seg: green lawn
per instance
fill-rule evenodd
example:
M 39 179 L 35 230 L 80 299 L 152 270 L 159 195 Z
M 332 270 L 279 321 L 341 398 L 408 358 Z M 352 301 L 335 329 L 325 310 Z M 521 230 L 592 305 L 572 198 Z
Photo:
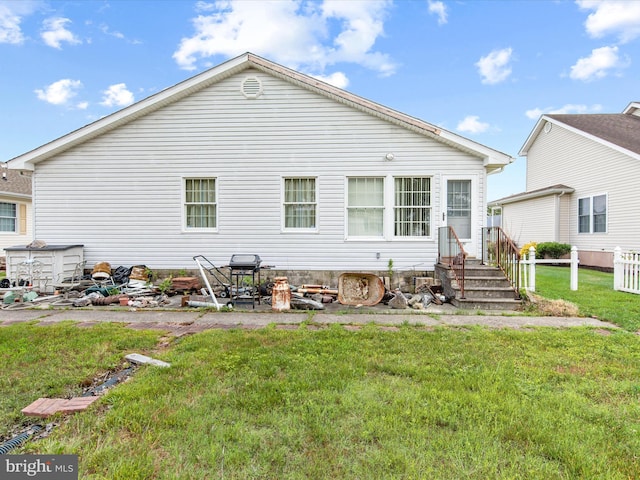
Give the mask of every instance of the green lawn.
M 578 284 L 578 291 L 570 291 L 570 269 L 565 267 L 543 266 L 536 266 L 536 294 L 549 299 L 562 299 L 576 304 L 579 308 L 580 314 L 586 316 L 591 316 L 614 323 L 630 331 L 640 331 L 640 295 L 617 291 L 613 291 L 613 274 L 587 269 L 579 269 Z
M 180 339 L 156 357 L 173 364 L 169 369 L 142 367 L 131 380 L 114 388 L 86 412 L 71 416 L 43 440 L 28 443 L 18 452 L 79 454 L 81 479 L 423 479 L 571 479 L 630 479 L 640 472 L 640 345 L 637 336 L 623 330 L 606 332 L 584 328 L 567 329 L 495 330 L 480 328 L 425 328 L 406 326 L 392 332 L 373 325 L 354 332 L 337 325 L 319 329 L 304 325 L 299 330 L 213 330 Z M 109 362 L 94 362 L 102 368 L 118 363 L 118 356 L 139 341 L 146 347 L 153 336 L 122 345 L 123 338 L 116 329 L 118 340 L 98 341 L 99 337 L 111 338 L 116 327 L 105 326 L 96 330 L 63 326 L 37 327 L 18 325 L 0 328 L 1 340 L 24 346 L 55 337 L 58 346 L 36 360 L 45 373 L 49 362 L 59 365 L 52 372 L 73 371 L 85 361 L 73 356 L 61 367 L 63 355 L 76 347 L 98 345 L 109 352 Z M 27 360 L 3 350 L 3 376 L 21 375 Z M 16 385 L 3 384 L 3 397 L 13 397 Z M 30 371 L 34 385 L 51 376 Z M 84 376 L 76 373 L 65 381 L 72 385 Z
M 0 329 L 0 439 L 7 435 L 11 427 L 26 420 L 19 411 L 40 397 L 65 398 L 82 394 L 82 383 L 91 382 L 94 376 L 116 368 L 123 363 L 123 356 L 134 351 L 145 351 L 154 347 L 158 340 L 159 333 L 133 331 L 118 324 L 100 324 L 90 328 L 79 328 L 69 321 L 52 327 L 43 327 L 32 324 L 18 324 Z
M 640 339 L 633 333 L 640 328 L 639 296 L 612 291 L 612 275 L 581 269 L 578 292 L 570 292 L 568 268 L 538 267 L 537 293 L 549 298 L 561 298 L 579 305 L 580 313 L 616 323 L 625 329 L 608 331 L 587 328 L 547 329 L 424 328 L 406 325 L 394 331 L 371 325 L 352 332 L 337 324 L 326 328 L 303 324 L 300 329 L 214 330 L 179 339 L 153 354 L 163 332 L 136 331 L 117 324 L 101 324 L 85 329 L 68 322 L 45 327 L 21 323 L 0 328 L 0 443 L 6 440 L 19 424 L 29 422 L 19 410 L 38 398 L 78 395 L 82 386 L 103 372 L 119 368 L 126 352 L 146 353 L 171 363 L 171 368 L 141 367 L 128 382 L 116 386 L 84 413 L 46 420 L 60 422 L 48 438 L 29 442 L 11 453 L 78 454 L 81 479 L 489 479 L 638 479 L 640 455 Z

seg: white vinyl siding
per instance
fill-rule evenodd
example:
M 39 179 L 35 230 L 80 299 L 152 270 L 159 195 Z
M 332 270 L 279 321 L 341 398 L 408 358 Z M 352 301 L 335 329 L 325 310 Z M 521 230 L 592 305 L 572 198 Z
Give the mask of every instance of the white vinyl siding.
M 520 247 L 529 242 L 534 242 L 538 243 L 560 241 L 557 232 L 558 228 L 557 224 L 558 220 L 558 216 L 555 212 L 555 200 L 556 196 L 550 195 L 525 201 L 510 203 L 503 205 L 502 214 L 502 228 L 511 239 Z
M 575 192 L 561 197 L 563 207 L 560 228 L 562 234 L 560 242 L 577 246 L 579 251 L 610 252 L 617 246 L 631 250 L 640 250 L 640 222 L 633 221 L 640 207 L 637 192 L 637 186 L 640 182 L 640 160 L 631 153 L 627 154 L 608 145 L 600 143 L 595 139 L 564 128 L 560 125 L 554 125 L 549 133 L 541 132 L 530 147 L 527 156 L 527 191 L 534 190 L 560 184 L 573 188 Z M 602 195 L 606 191 L 606 217 L 600 216 L 597 229 L 606 228 L 603 232 L 588 234 L 578 233 L 579 199 Z M 544 228 L 544 224 L 538 223 L 537 228 Z M 537 225 L 530 225 L 535 229 Z
M 436 229 L 442 216 L 441 194 L 443 173 L 478 179 L 474 195 L 479 199 L 474 206 L 475 219 L 485 218 L 486 175 L 482 159 L 439 140 L 437 136 L 427 136 L 379 118 L 257 70 L 247 69 L 74 147 L 38 165 L 33 180 L 37 196 L 34 238 L 41 238 L 52 244 L 84 244 L 87 262 L 109 261 L 113 265 L 146 265 L 155 269 L 193 268 L 193 256 L 201 253 L 222 266 L 236 253 L 256 254 L 278 269 L 385 271 L 390 257 L 398 270 L 421 264 L 428 270 L 437 259 Z M 384 177 L 387 236 L 345 238 L 347 230 L 347 178 Z M 431 177 L 431 237 L 393 237 L 393 179 L 397 177 Z M 316 230 L 312 235 L 305 229 L 284 229 L 283 208 L 283 178 L 315 178 Z M 185 179 L 216 178 L 216 230 L 185 227 Z M 246 76 L 259 77 L 263 92 L 258 98 L 246 99 L 239 87 Z M 385 155 L 392 151 L 395 159 L 386 161 Z M 473 228 L 481 235 L 481 224 Z
M 187 178 L 185 181 L 185 190 L 184 194 L 185 200 L 185 227 L 187 230 L 192 229 L 215 229 L 217 225 L 216 178 Z
M 284 229 L 316 230 L 316 213 L 317 209 L 316 194 L 316 178 L 284 178 L 284 200 L 283 205 Z

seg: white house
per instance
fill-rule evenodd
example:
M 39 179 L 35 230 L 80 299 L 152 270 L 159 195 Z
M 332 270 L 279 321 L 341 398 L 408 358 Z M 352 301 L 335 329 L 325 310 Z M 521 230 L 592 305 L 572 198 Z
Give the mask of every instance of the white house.
M 31 179 L 30 175 L 22 175 L 16 171 L 3 169 L 3 174 L 0 180 L 0 250 L 15 245 L 29 243 L 32 239 L 32 201 L 31 197 L 32 193 Z M 4 252 L 0 255 L 5 256 Z
M 527 156 L 527 169 L 526 192 L 490 202 L 490 207 L 502 207 L 502 228 L 520 245 L 530 242 L 559 242 L 577 246 L 581 265 L 609 268 L 613 267 L 613 250 L 617 245 L 627 250 L 640 250 L 640 224 L 636 216 L 640 206 L 638 187 L 640 183 L 640 103 L 632 103 L 620 114 L 564 114 L 542 115 L 520 151 L 520 155 Z
M 204 255 L 217 264 L 225 264 L 234 253 L 256 254 L 278 269 L 324 271 L 386 271 L 391 258 L 396 270 L 433 270 L 438 248 L 438 227 L 452 224 L 471 255 L 480 256 L 481 237 L 485 219 L 488 174 L 498 172 L 513 160 L 510 156 L 249 53 L 224 63 L 9 161 L 9 168 L 32 173 L 34 189 L 34 237 L 50 244 L 82 244 L 88 264 L 106 260 L 113 265 L 145 265 L 155 269 L 193 268 L 193 255 Z

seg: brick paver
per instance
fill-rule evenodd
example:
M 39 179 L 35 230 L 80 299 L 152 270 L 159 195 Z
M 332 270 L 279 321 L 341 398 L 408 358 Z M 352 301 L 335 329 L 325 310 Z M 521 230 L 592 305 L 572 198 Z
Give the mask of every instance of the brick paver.
M 70 399 L 46 398 L 40 398 L 21 410 L 24 415 L 40 417 L 44 418 L 59 412 L 64 413 L 73 413 L 87 409 L 87 408 L 100 397 L 94 396 L 88 396 L 86 397 L 75 397 Z

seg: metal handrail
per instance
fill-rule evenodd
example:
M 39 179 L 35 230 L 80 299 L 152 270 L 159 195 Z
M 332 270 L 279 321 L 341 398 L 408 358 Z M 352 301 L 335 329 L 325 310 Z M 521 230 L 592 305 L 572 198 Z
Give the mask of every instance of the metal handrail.
M 449 266 L 453 272 L 456 280 L 460 288 L 461 294 L 461 298 L 465 299 L 465 267 L 467 254 L 454 229 L 449 226 L 439 228 L 438 262 Z
M 485 264 L 498 266 L 507 278 L 519 299 L 520 296 L 520 252 L 516 245 L 500 227 L 486 227 L 483 231 L 483 250 L 482 248 L 483 263 Z

